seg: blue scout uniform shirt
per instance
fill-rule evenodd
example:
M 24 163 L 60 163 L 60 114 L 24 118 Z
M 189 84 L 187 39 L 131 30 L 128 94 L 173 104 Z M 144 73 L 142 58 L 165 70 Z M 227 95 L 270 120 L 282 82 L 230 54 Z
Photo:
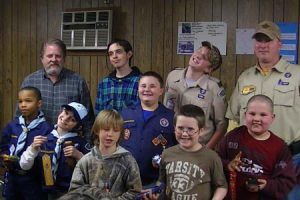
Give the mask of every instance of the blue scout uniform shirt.
M 140 104 L 132 106 L 122 110 L 121 114 L 124 120 L 125 134 L 126 132 L 130 135 L 128 140 L 123 140 L 119 144 L 132 153 L 138 164 L 140 171 L 142 181 L 143 185 L 150 184 L 158 179 L 159 172 L 158 168 L 153 167 L 152 162 L 152 157 L 156 155 L 161 155 L 164 148 L 163 147 L 167 148 L 176 144 L 177 144 L 176 138 L 175 138 L 173 122 L 174 112 L 168 109 L 160 103 L 159 106 L 153 113 L 147 121 L 144 121 L 143 110 Z M 165 145 L 160 144 L 165 140 L 167 141 Z
M 15 199 L 17 194 L 18 195 L 31 197 L 28 199 L 39 199 L 43 198 L 42 190 L 41 186 L 40 177 L 42 176 L 42 172 L 38 169 L 36 164 L 28 171 L 21 170 L 19 164 L 16 164 L 12 172 L 7 173 L 5 179 L 5 184 L 3 194 L 9 199 Z M 10 154 L 10 148 L 12 149 L 17 146 L 18 138 L 23 130 L 21 126 L 18 117 L 12 121 L 3 129 L 2 133 L 2 137 L 0 145 L 0 154 Z M 36 127 L 30 130 L 28 133 L 24 147 L 17 155 L 19 158 L 27 148 L 27 147 L 31 145 L 35 136 L 41 135 L 45 136 L 49 134 L 53 130 L 53 126 L 48 123 L 47 121 L 42 122 Z
M 63 192 L 67 192 L 69 188 L 72 175 L 74 168 L 72 169 L 67 165 L 66 158 L 63 151 L 64 145 L 62 144 L 60 155 L 60 157 L 57 171 L 56 176 L 55 184 L 55 188 L 51 187 L 46 187 L 43 189 L 50 190 L 58 190 Z M 51 160 L 53 159 L 55 146 L 58 138 L 53 135 L 54 134 L 49 134 L 48 137 L 48 141 L 41 147 L 41 151 L 39 154 L 39 159 L 40 159 L 39 163 L 42 163 L 42 156 L 46 153 L 50 153 Z M 82 153 L 85 154 L 89 152 L 90 150 L 90 146 L 87 142 L 83 137 L 76 135 L 78 136 L 70 137 L 65 139 L 64 142 L 68 141 L 72 141 L 73 145 Z

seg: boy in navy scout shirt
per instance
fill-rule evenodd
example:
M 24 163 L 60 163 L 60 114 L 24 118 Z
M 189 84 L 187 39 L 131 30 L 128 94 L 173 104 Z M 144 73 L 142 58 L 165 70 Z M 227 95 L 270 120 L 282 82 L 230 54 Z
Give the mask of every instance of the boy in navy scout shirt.
M 216 70 L 221 66 L 222 58 L 217 47 L 206 41 L 203 41 L 201 47 L 194 52 L 190 58 L 188 67 L 174 70 L 168 74 L 166 85 L 166 90 L 164 98 L 164 106 L 177 112 L 182 105 L 191 104 L 201 107 L 205 113 L 206 121 L 204 129 L 202 133 L 200 142 L 210 148 L 215 148 L 215 147 L 226 132 L 228 122 L 225 118 L 225 112 L 227 107 L 227 103 L 225 97 L 225 92 L 220 80 L 209 75 L 212 72 Z
M 87 109 L 81 104 L 73 102 L 62 106 L 63 110 L 58 117 L 56 126 L 48 136 L 36 136 L 33 141 L 33 142 L 22 155 L 20 161 L 20 165 L 22 169 L 27 170 L 31 169 L 34 163 L 38 163 L 44 174 L 44 189 L 48 191 L 48 200 L 56 199 L 68 191 L 73 171 L 77 161 L 90 150 L 88 144 L 84 138 L 78 135 L 77 131 L 79 131 L 82 127 L 83 121 L 87 114 Z
M 45 199 L 45 193 L 43 193 L 39 178 L 41 175 L 37 169 L 37 165 L 33 165 L 32 170 L 25 171 L 20 168 L 18 161 L 22 154 L 33 141 L 34 137 L 38 135 L 45 137 L 52 131 L 53 127 L 45 121 L 44 114 L 40 109 L 42 104 L 41 93 L 37 88 L 28 86 L 21 89 L 18 94 L 18 107 L 22 115 L 16 118 L 12 121 L 3 129 L 0 147 L 1 160 L 6 169 L 3 192 L 3 196 L 9 200 L 17 200 L 26 199 L 35 200 Z
M 121 114 L 124 120 L 125 135 L 124 139 L 121 143 L 121 145 L 132 153 L 139 166 L 143 186 L 151 184 L 157 180 L 159 172 L 158 167 L 151 161 L 154 156 L 159 156 L 165 148 L 175 145 L 177 143 L 174 134 L 173 119 L 174 113 L 159 103 L 159 98 L 163 93 L 163 81 L 160 75 L 155 72 L 150 71 L 143 74 L 140 79 L 138 88 L 138 92 L 140 103 L 131 107 L 122 110 Z

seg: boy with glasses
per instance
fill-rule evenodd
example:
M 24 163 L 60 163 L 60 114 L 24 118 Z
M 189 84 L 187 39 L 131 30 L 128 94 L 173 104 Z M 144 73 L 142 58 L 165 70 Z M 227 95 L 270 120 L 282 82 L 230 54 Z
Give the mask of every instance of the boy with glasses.
M 160 165 L 160 174 L 159 181 L 166 184 L 165 197 L 164 199 L 191 199 L 212 200 L 223 199 L 227 192 L 227 183 L 223 171 L 221 160 L 217 154 L 217 153 L 198 142 L 203 132 L 203 128 L 205 123 L 205 116 L 203 110 L 197 106 L 188 104 L 181 107 L 174 118 L 175 136 L 179 144 L 167 149 L 162 153 Z M 159 195 L 155 194 L 150 196 L 151 199 L 158 199 Z

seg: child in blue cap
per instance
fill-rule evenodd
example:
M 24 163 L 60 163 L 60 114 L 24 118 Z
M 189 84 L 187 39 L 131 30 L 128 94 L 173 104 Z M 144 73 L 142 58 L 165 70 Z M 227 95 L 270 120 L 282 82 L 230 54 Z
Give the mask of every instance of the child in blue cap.
M 66 193 L 67 193 L 74 168 L 78 160 L 85 154 L 89 152 L 90 148 L 86 140 L 77 133 L 82 129 L 83 121 L 87 114 L 87 110 L 81 103 L 73 102 L 62 106 L 63 110 L 58 117 L 56 126 L 51 133 L 47 137 L 43 136 L 36 136 L 33 141 L 33 142 L 21 156 L 20 165 L 22 169 L 29 170 L 35 161 L 39 163 L 44 175 L 44 187 L 48 192 L 48 199 L 56 199 Z

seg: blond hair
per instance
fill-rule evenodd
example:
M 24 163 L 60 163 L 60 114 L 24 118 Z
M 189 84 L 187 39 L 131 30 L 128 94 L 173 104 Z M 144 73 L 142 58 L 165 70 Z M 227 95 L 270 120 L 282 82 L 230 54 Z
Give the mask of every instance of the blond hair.
M 111 128 L 115 129 L 120 130 L 120 137 L 118 141 L 119 144 L 120 139 L 124 137 L 124 132 L 123 127 L 124 123 L 123 119 L 119 113 L 115 110 L 113 109 L 111 110 L 103 110 L 100 112 L 98 114 L 93 125 L 92 130 L 92 141 L 94 145 L 98 145 L 99 143 L 99 139 L 98 135 L 100 130 L 107 129 L 111 129 Z

